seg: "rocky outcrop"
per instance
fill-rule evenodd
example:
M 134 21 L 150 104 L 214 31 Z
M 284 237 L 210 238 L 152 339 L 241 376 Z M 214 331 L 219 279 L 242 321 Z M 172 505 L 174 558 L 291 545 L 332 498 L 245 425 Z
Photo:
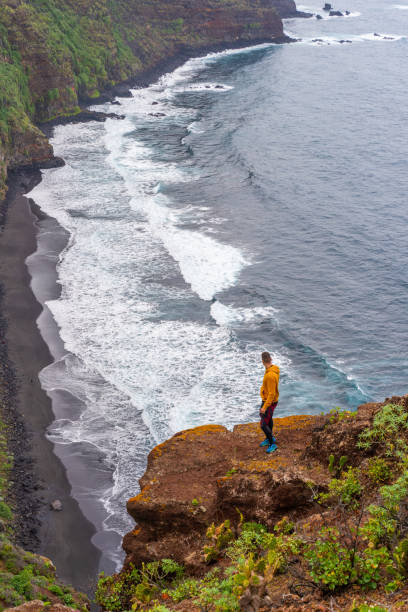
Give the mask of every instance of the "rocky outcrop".
M 146 472 L 140 481 L 141 493 L 129 500 L 126 507 L 138 526 L 124 538 L 123 546 L 127 554 L 125 565 L 171 556 L 190 567 L 199 567 L 203 536 L 207 525 L 229 518 L 234 524 L 238 521 L 240 512 L 249 520 L 260 522 L 270 527 L 284 515 L 297 517 L 316 512 L 311 493 L 311 482 L 316 490 L 324 490 L 327 484 L 327 475 L 323 473 L 319 462 L 312 459 L 305 464 L 304 455 L 305 447 L 316 429 L 324 427 L 328 420 L 324 417 L 296 416 L 275 419 L 275 432 L 279 448 L 273 455 L 267 455 L 259 445 L 264 438 L 258 423 L 236 426 L 232 432 L 221 426 L 209 425 L 181 432 L 157 447 L 150 453 Z
M 205 530 L 213 521 L 217 524 L 228 518 L 233 524 L 238 522 L 241 512 L 247 521 L 258 521 L 270 528 L 285 515 L 296 521 L 317 513 L 313 497 L 318 491 L 325 491 L 331 476 L 327 469 L 332 454 L 337 464 L 342 456 L 347 456 L 347 465 L 359 465 L 368 452 L 360 450 L 357 444 L 360 433 L 371 425 L 375 414 L 386 403 L 408 402 L 408 398 L 392 398 L 381 404 L 373 403 L 361 405 L 355 413 L 335 413 L 323 416 L 297 416 L 274 419 L 278 450 L 269 456 L 259 445 L 264 437 L 257 423 L 236 426 L 232 432 L 221 426 L 209 425 L 181 432 L 157 447 L 149 454 L 146 472 L 140 481 L 141 492 L 127 502 L 127 510 L 138 525 L 122 540 L 126 555 L 125 567 L 132 563 L 137 566 L 143 562 L 170 556 L 188 567 L 190 571 L 199 571 L 203 564 L 200 552 L 203 546 Z
M 43 134 L 36 128 L 35 124 L 78 113 L 80 102 L 89 102 L 98 99 L 102 90 L 111 90 L 111 95 L 115 95 L 114 85 L 132 78 L 148 78 L 148 73 L 156 68 L 160 71 L 173 67 L 175 58 L 185 58 L 210 50 L 251 44 L 262 41 L 279 42 L 288 40 L 283 31 L 282 17 L 300 16 L 293 0 L 162 0 L 136 2 L 129 0 L 48 0 L 39 4 L 22 0 L 3 0 L 0 7 L 0 107 L 0 199 L 4 196 L 6 171 L 20 166 L 50 164 L 53 157 L 52 149 Z

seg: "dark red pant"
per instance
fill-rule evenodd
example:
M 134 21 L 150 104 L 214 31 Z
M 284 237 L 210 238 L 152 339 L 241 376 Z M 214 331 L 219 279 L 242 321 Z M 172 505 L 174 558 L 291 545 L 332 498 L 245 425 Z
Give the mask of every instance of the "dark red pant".
M 271 445 L 273 442 L 273 417 L 274 411 L 278 403 L 277 401 L 276 403 L 272 404 L 266 409 L 265 413 L 260 413 L 261 420 L 260 424 L 261 428 L 264 432 Z

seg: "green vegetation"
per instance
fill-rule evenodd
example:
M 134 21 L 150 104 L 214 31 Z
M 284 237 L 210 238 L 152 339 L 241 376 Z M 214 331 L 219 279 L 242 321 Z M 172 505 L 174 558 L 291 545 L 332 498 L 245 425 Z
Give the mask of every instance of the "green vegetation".
M 318 499 L 322 502 L 330 501 L 338 501 L 354 510 L 359 504 L 358 499 L 361 495 L 362 491 L 362 487 L 359 480 L 360 470 L 355 468 L 350 467 L 341 474 L 340 478 L 332 478 L 329 484 L 329 492 L 325 494 L 320 494 Z
M 335 457 L 334 455 L 330 455 L 329 460 L 329 464 L 328 468 L 330 473 L 333 475 L 337 475 L 341 473 L 344 467 L 347 462 L 348 458 L 347 456 L 342 456 L 340 457 L 338 465 L 335 464 Z
M 388 462 L 384 459 L 375 457 L 370 459 L 368 468 L 367 473 L 371 480 L 375 483 L 382 483 L 388 481 L 392 476 L 392 471 L 390 466 Z
M 44 557 L 25 551 L 13 543 L 11 538 L 12 534 L 11 526 L 8 527 L 9 534 L 0 534 L 0 611 L 11 606 L 16 606 L 33 599 L 40 599 L 48 603 L 58 602 L 82 610 L 87 610 L 87 597 L 77 593 L 71 588 L 57 581 L 53 563 Z

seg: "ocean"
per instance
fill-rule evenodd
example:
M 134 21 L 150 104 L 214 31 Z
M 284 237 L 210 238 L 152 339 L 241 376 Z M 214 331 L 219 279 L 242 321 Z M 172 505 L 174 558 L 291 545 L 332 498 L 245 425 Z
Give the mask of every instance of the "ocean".
M 149 450 L 178 431 L 210 422 L 229 426 L 257 419 L 262 366 L 259 353 L 268 349 L 281 369 L 280 400 L 276 415 L 315 414 L 338 407 L 353 410 L 361 403 L 407 392 L 408 282 L 407 205 L 408 129 L 406 97 L 408 36 L 408 5 L 385 0 L 340 0 L 333 8 L 351 11 L 348 17 L 328 17 L 318 0 L 297 8 L 322 15 L 323 19 L 287 19 L 284 31 L 298 41 L 291 44 L 258 46 L 194 58 L 147 88 L 133 90 L 133 97 L 97 109 L 123 114 L 126 118 L 57 127 L 52 140 L 56 154 L 65 158 L 66 167 L 43 171 L 43 180 L 29 196 L 69 234 L 68 243 L 58 257 L 57 273 L 62 295 L 46 301 L 46 311 L 55 321 L 62 341 L 53 352 L 56 361 L 40 373 L 41 383 L 52 398 L 56 419 L 48 431 L 58 454 L 66 458 L 73 491 L 86 515 L 97 525 L 96 543 L 103 551 L 102 568 L 121 565 L 120 539 L 133 525 L 125 510 L 126 500 L 137 493 Z M 27 262 L 32 271 L 38 256 L 55 258 L 55 238 L 48 222 L 39 222 L 39 250 Z

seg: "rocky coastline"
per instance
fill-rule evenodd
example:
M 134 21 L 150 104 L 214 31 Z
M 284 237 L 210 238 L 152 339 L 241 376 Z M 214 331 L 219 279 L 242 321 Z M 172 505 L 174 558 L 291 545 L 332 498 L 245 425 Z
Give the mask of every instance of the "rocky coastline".
M 152 6 L 150 2 L 133 4 L 127 0 L 118 0 L 114 7 L 104 0 L 96 4 L 88 0 L 59 3 L 57 8 L 51 0 L 37 11 L 22 0 L 7 0 L 0 12 L 0 23 L 3 27 L 1 43 L 5 53 L 0 54 L 0 77 L 6 85 L 3 95 L 4 116 L 0 125 L 0 198 L 5 197 L 7 172 L 25 168 L 37 169 L 61 165 L 61 160 L 54 158 L 52 147 L 41 129 L 42 124 L 57 123 L 80 113 L 84 106 L 125 94 L 130 86 L 143 86 L 192 57 L 223 49 L 265 43 L 284 43 L 292 40 L 284 34 L 282 19 L 290 17 L 311 17 L 297 9 L 294 0 L 258 0 L 254 2 L 229 0 L 221 5 L 213 0 L 208 0 L 204 3 L 193 0 L 187 5 L 162 0 L 159 6 Z

